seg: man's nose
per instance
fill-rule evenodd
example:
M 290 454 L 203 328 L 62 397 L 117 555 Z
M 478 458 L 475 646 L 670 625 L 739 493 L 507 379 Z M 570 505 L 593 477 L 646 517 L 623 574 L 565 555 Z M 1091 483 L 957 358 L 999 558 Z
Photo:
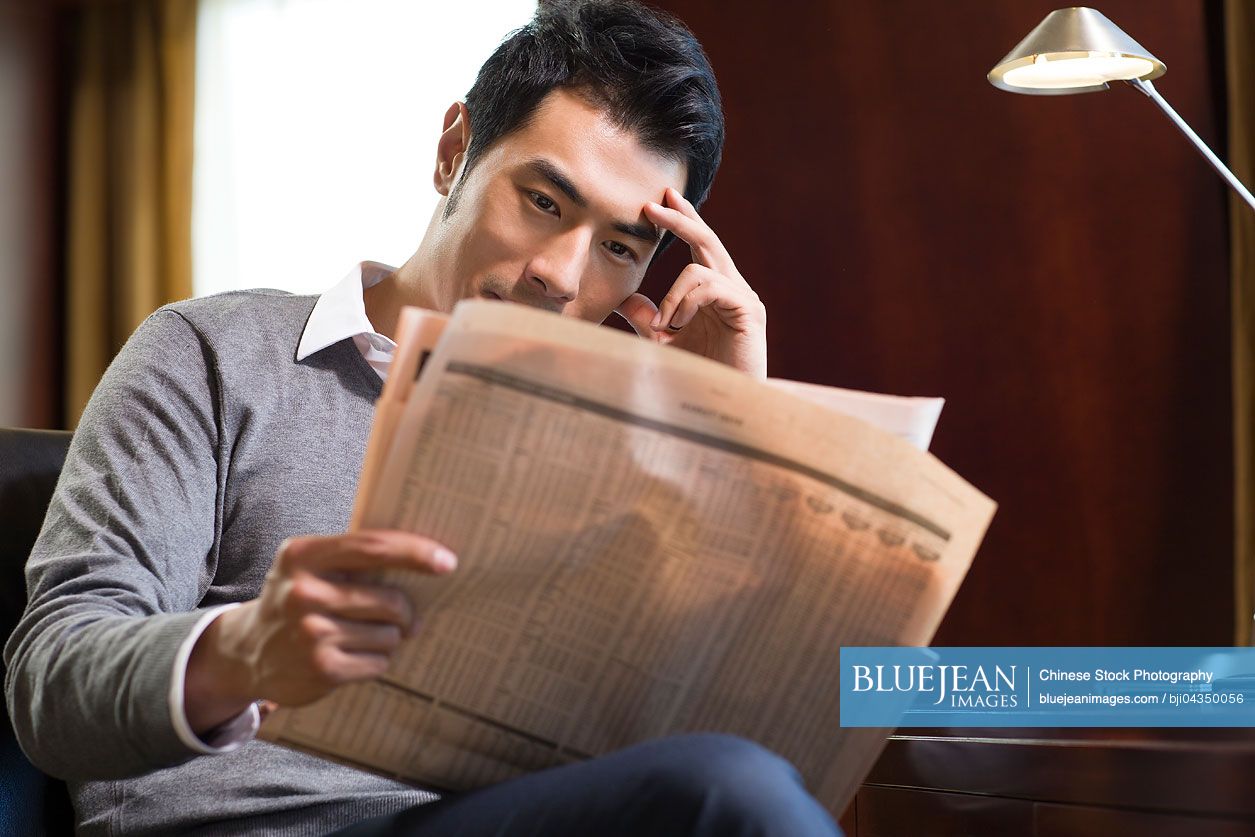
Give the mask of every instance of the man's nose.
M 565 304 L 574 300 L 578 293 L 582 276 L 587 266 L 590 234 L 576 227 L 550 239 L 546 248 L 528 264 L 528 278 L 537 290 L 556 303 Z

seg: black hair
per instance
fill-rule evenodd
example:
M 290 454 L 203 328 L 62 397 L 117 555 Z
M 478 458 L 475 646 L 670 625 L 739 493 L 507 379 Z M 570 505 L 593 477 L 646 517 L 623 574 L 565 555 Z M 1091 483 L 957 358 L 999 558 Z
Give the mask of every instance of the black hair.
M 629 0 L 542 0 L 534 19 L 508 36 L 483 64 L 465 100 L 471 123 L 471 139 L 465 162 L 464 177 L 487 148 L 509 134 L 526 126 L 545 96 L 555 89 L 569 89 L 603 110 L 616 125 L 634 134 L 647 149 L 688 163 L 684 196 L 697 207 L 706 199 L 721 158 L 725 129 L 719 92 L 711 65 L 696 38 L 680 21 L 660 11 Z

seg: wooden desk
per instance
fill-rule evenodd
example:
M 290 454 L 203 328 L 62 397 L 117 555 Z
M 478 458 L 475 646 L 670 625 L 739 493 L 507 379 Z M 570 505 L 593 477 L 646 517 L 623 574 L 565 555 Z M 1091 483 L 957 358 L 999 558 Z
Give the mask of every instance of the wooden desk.
M 892 737 L 841 823 L 852 837 L 969 837 L 1029 835 L 1036 837 L 1075 837 L 1125 835 L 1216 837 L 1255 836 L 1255 729 L 942 729 L 916 730 Z

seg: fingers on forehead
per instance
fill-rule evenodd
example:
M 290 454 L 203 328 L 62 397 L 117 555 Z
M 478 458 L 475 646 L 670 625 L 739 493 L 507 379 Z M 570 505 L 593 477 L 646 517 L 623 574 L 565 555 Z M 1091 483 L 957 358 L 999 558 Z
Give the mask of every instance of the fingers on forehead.
M 670 200 L 675 207 L 685 214 L 691 217 L 698 217 L 695 206 L 679 191 L 673 188 L 669 187 L 667 192 L 670 196 Z
M 696 244 L 705 240 L 708 236 L 708 227 L 699 219 L 691 218 L 678 210 L 670 207 L 654 204 L 651 210 L 654 222 L 659 226 L 674 233 L 683 240 L 690 244 Z

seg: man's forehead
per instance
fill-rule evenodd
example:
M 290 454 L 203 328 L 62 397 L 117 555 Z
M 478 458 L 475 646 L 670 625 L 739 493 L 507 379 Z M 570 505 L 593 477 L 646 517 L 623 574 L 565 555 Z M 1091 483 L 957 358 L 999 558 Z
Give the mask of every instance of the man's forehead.
M 687 164 L 682 160 L 663 155 L 645 146 L 634 133 L 619 126 L 600 108 L 584 97 L 565 90 L 555 90 L 548 94 L 525 125 L 502 141 L 502 150 L 509 154 L 508 165 L 525 167 L 538 158 L 547 160 L 586 189 L 616 192 L 631 200 L 661 200 L 662 192 L 669 186 L 683 192 L 687 174 Z

